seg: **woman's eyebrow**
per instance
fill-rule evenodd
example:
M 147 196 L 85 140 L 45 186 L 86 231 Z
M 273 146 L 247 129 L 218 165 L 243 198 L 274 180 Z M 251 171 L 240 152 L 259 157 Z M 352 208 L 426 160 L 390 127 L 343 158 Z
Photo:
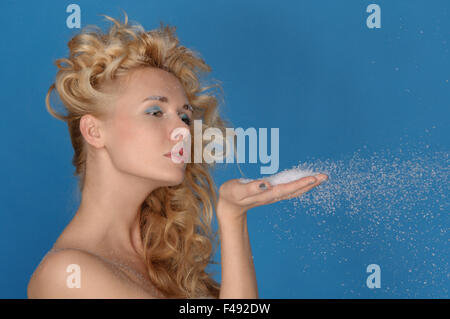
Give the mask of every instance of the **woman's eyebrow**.
M 164 96 L 152 95 L 153 96 L 149 96 L 145 98 L 142 102 L 144 102 L 150 100 L 157 100 L 162 102 L 167 103 L 169 102 L 168 98 Z M 189 103 L 182 105 L 182 108 L 184 108 L 184 106 L 188 105 L 189 107 Z
M 158 100 L 162 102 L 168 102 L 168 98 L 164 96 L 149 96 L 145 98 L 142 102 L 144 102 L 148 100 Z

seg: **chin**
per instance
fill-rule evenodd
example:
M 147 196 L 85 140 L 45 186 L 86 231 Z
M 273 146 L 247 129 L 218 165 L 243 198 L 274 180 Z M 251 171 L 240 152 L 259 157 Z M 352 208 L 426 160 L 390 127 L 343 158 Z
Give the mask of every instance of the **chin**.
M 180 184 L 184 181 L 185 175 L 185 173 L 180 171 L 181 172 L 174 173 L 170 175 L 172 176 L 166 176 L 160 179 L 162 186 L 176 186 Z
M 164 186 L 176 186 L 181 184 L 182 183 L 184 179 L 180 179 L 182 180 L 174 181 L 167 181 Z

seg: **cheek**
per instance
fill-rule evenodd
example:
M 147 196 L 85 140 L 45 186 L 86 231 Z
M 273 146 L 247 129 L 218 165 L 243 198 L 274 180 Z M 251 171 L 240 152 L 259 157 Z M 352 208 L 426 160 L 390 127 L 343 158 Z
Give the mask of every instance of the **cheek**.
M 130 145 L 135 144 L 134 140 L 136 140 L 139 136 L 138 131 L 137 133 L 136 127 L 133 126 L 131 122 L 126 119 L 117 120 L 114 129 L 114 134 L 112 134 L 113 138 L 113 144 L 119 148 L 123 148 Z
M 161 133 L 157 130 L 153 128 L 153 129 L 144 123 L 133 122 L 126 120 L 121 120 L 116 126 L 111 140 L 113 161 L 120 166 L 126 165 L 130 168 L 144 165 L 148 165 L 152 163 L 154 158 L 160 153 L 164 153 Z

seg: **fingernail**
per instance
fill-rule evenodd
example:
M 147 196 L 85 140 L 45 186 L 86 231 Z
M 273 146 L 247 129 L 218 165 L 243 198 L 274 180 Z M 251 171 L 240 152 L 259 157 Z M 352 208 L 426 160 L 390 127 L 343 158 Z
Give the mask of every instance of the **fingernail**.
M 268 188 L 267 187 L 265 183 L 261 183 L 259 186 L 259 188 L 264 190 Z
M 325 181 L 328 180 L 328 177 L 326 176 L 321 176 L 321 178 L 319 180 L 320 184 L 321 183 Z
M 314 180 L 310 182 L 309 181 L 309 185 L 311 185 L 317 182 L 317 178 L 314 178 Z

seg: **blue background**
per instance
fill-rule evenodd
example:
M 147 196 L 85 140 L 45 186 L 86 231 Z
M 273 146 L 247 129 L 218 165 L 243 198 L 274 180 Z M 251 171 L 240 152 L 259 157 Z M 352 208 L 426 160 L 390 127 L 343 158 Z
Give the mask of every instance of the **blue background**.
M 175 26 L 182 44 L 197 50 L 212 68 L 212 77 L 221 81 L 226 96 L 221 112 L 236 127 L 280 127 L 280 171 L 310 158 L 334 160 L 368 145 L 371 151 L 397 146 L 400 140 L 413 144 L 422 137 L 425 130 L 435 126 L 430 142 L 433 150 L 447 152 L 449 148 L 450 65 L 449 60 L 450 22 L 449 1 L 338 1 L 332 0 L 310 1 L 214 1 L 80 1 L 82 26 L 95 23 L 105 29 L 109 24 L 98 14 L 106 14 L 124 21 L 121 9 L 126 11 L 130 20 L 139 22 L 147 29 L 158 28 L 160 20 Z M 2 1 L 0 5 L 2 37 L 1 51 L 3 64 L 0 76 L 3 115 L 0 119 L 0 137 L 2 145 L 0 224 L 0 298 L 26 298 L 26 285 L 34 269 L 77 210 L 76 182 L 71 161 L 73 153 L 66 125 L 50 116 L 45 109 L 45 95 L 56 74 L 53 60 L 68 55 L 67 41 L 80 30 L 66 27 L 66 8 L 72 1 Z M 363 253 L 349 249 L 342 249 L 326 260 L 314 253 L 324 248 L 324 242 L 310 240 L 322 231 L 315 216 L 300 213 L 287 227 L 303 230 L 293 241 L 278 237 L 271 222 L 290 203 L 282 202 L 249 210 L 248 220 L 260 298 L 448 298 L 448 263 L 441 263 L 433 284 L 425 281 L 428 268 L 419 268 L 420 284 L 395 268 L 410 254 L 400 246 L 396 254 L 387 256 L 383 247 L 371 246 L 372 250 Z M 371 263 L 379 263 L 382 270 L 382 289 L 366 288 L 366 266 Z M 381 6 L 381 29 L 368 29 L 366 8 L 371 2 Z M 228 164 L 214 172 L 217 186 L 228 179 L 240 177 L 235 164 Z M 248 177 L 259 176 L 259 164 L 240 164 Z M 438 241 L 441 260 L 449 260 L 448 240 Z M 447 210 L 445 216 L 435 221 L 440 228 L 448 229 Z M 429 260 L 430 256 L 420 249 L 414 260 Z M 422 241 L 434 237 L 433 232 L 426 232 Z M 348 262 L 340 263 L 337 256 L 344 256 Z M 332 228 L 337 220 L 329 218 L 328 222 Z

